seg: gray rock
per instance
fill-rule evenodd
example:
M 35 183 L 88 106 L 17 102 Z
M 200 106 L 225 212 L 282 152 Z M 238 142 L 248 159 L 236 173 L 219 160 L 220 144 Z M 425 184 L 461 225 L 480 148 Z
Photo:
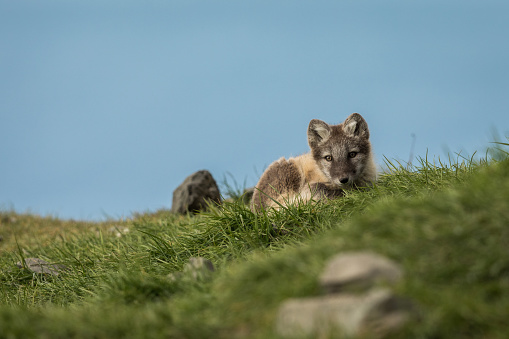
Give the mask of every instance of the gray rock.
M 189 263 L 186 264 L 183 271 L 185 275 L 186 273 L 194 279 L 199 280 L 208 279 L 215 270 L 213 263 L 209 260 L 202 257 L 192 257 L 189 259 Z
M 130 230 L 126 227 L 114 226 L 108 229 L 109 232 L 114 234 L 117 237 L 122 237 L 122 236 L 127 234 Z
M 242 194 L 238 199 L 241 200 L 244 204 L 249 205 L 251 200 L 254 193 L 254 187 L 250 187 L 252 188 L 245 188 Z M 231 203 L 235 202 L 237 198 L 230 197 L 230 198 L 225 199 L 224 202 L 228 202 Z
M 2 215 L 0 218 L 0 224 L 12 224 L 17 222 L 17 218 L 13 216 L 6 215 Z
M 246 188 L 243 193 L 243 202 L 248 205 L 249 205 L 252 199 L 252 197 L 254 193 L 255 187 L 249 187 L 251 188 Z
M 393 284 L 399 281 L 402 277 L 402 271 L 397 264 L 386 258 L 376 254 L 368 252 L 350 252 L 336 255 L 329 260 L 323 273 L 320 277 L 320 284 L 327 293 L 335 293 L 347 290 L 357 290 L 355 291 L 365 290 L 379 283 Z
M 168 276 L 167 276 L 170 281 L 174 282 L 178 280 L 182 279 L 183 275 L 182 276 L 182 272 L 172 272 L 174 273 L 169 273 Z
M 221 199 L 219 189 L 216 182 L 210 173 L 205 170 L 201 170 L 187 177 L 182 184 L 175 189 L 173 193 L 173 198 L 171 212 L 184 214 L 188 212 L 195 212 L 205 210 L 207 206 L 207 201 L 218 203 L 220 203 Z
M 60 264 L 51 264 L 41 259 L 35 258 L 25 258 L 24 261 L 25 265 L 21 262 L 16 263 L 18 268 L 26 268 L 31 271 L 35 273 L 42 274 L 48 274 L 57 276 L 63 271 L 68 270 L 67 266 Z
M 172 281 L 183 279 L 190 279 L 195 281 L 200 280 L 206 280 L 210 278 L 212 274 L 215 270 L 213 263 L 209 260 L 202 257 L 191 257 L 184 267 L 182 272 L 178 272 L 170 273 L 168 277 Z
M 349 294 L 338 294 L 313 298 L 291 299 L 286 301 L 280 306 L 276 321 L 276 330 L 279 335 L 292 338 L 307 337 L 331 338 L 349 336 L 365 336 L 382 338 L 398 330 L 408 322 L 416 314 L 411 302 L 393 295 L 388 289 L 375 289 L 363 295 Z

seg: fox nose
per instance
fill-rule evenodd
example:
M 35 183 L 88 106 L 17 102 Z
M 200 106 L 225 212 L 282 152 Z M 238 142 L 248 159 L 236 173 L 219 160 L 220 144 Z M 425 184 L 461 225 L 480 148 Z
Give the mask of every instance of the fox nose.
M 342 179 L 339 181 L 343 184 L 344 184 L 348 183 L 349 179 L 348 177 Z

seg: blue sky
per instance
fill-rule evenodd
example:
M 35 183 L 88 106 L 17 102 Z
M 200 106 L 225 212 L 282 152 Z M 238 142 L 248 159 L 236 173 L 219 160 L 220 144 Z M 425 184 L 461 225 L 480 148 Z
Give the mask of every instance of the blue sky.
M 361 1 L 182 1 L 52 1 L 0 0 L 0 208 L 78 219 L 99 220 L 109 217 L 128 217 L 133 213 L 171 207 L 172 192 L 187 176 L 200 169 L 209 169 L 218 182 L 230 173 L 240 184 L 254 185 L 264 168 L 279 157 L 299 155 L 308 151 L 306 132 L 309 121 L 315 117 L 330 123 L 340 123 L 352 112 L 360 112 L 369 124 L 374 150 L 380 165 L 384 157 L 407 161 L 415 134 L 415 156 L 445 157 L 447 150 L 467 155 L 487 149 L 494 129 L 502 136 L 509 131 L 509 1 Z

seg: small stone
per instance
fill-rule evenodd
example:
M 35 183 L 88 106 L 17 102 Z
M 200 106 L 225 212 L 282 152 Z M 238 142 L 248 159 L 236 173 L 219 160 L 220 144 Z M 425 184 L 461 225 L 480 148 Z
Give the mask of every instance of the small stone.
M 215 271 L 213 264 L 211 261 L 202 257 L 192 257 L 189 259 L 189 263 L 186 264 L 184 268 L 183 273 L 191 276 L 193 279 L 198 280 L 208 279 L 210 277 L 211 273 Z
M 354 294 L 342 294 L 325 296 L 314 298 L 291 299 L 286 301 L 280 306 L 275 325 L 277 333 L 282 336 L 294 338 L 305 337 L 333 338 L 337 337 L 365 335 L 372 337 L 382 338 L 400 329 L 411 319 L 415 316 L 415 310 L 412 304 L 405 299 L 395 296 L 387 289 L 375 289 L 361 296 Z
M 335 293 L 347 290 L 365 290 L 379 283 L 393 284 L 399 281 L 402 277 L 402 272 L 398 265 L 383 256 L 368 252 L 350 252 L 336 255 L 329 260 L 323 273 L 320 278 L 320 284 L 327 293 Z
M 17 222 L 17 218 L 13 216 L 6 215 L 2 215 L 0 218 L 0 224 L 13 224 Z
M 287 235 L 288 233 L 289 232 L 282 227 L 279 227 L 274 223 L 271 224 L 272 228 L 272 234 L 275 235 Z
M 109 228 L 108 231 L 112 233 L 117 237 L 121 237 L 129 232 L 129 228 L 125 227 L 118 227 L 114 226 Z
M 186 268 L 193 270 L 198 270 L 205 269 L 212 272 L 216 270 L 215 269 L 212 262 L 209 260 L 205 258 L 201 257 L 191 257 L 188 264 L 186 264 Z
M 173 193 L 173 198 L 171 212 L 183 214 L 191 211 L 192 213 L 205 210 L 208 202 L 214 202 L 219 204 L 221 200 L 219 189 L 216 182 L 210 173 L 210 172 L 203 170 L 196 172 L 185 179 L 183 183 L 176 188 Z
M 40 274 L 48 274 L 57 276 L 63 271 L 68 270 L 67 266 L 60 264 L 51 264 L 41 259 L 35 258 L 26 258 L 24 260 L 25 266 L 20 262 L 16 263 L 18 268 L 24 268 L 24 266 L 32 272 Z
M 212 273 L 215 269 L 213 263 L 209 260 L 202 257 L 191 257 L 184 267 L 182 272 L 174 272 L 169 274 L 168 277 L 171 281 L 175 281 L 184 279 L 200 280 L 206 280 L 210 278 Z
M 168 279 L 173 282 L 174 282 L 181 279 L 182 277 L 182 272 L 175 272 L 168 274 Z

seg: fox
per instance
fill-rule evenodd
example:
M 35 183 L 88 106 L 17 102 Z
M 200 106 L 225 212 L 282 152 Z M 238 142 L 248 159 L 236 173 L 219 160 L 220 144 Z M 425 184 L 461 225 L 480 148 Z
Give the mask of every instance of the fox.
M 250 206 L 252 212 L 259 212 L 263 209 L 273 208 L 277 210 L 283 205 L 295 202 L 306 202 L 310 200 L 334 199 L 343 196 L 346 190 L 372 186 L 377 178 L 377 170 L 369 138 L 370 134 L 367 123 L 359 113 L 351 113 L 342 124 L 330 125 L 323 121 L 313 118 L 308 125 L 307 136 L 310 152 L 287 159 L 283 157 L 273 162 L 263 173 L 255 187 Z

